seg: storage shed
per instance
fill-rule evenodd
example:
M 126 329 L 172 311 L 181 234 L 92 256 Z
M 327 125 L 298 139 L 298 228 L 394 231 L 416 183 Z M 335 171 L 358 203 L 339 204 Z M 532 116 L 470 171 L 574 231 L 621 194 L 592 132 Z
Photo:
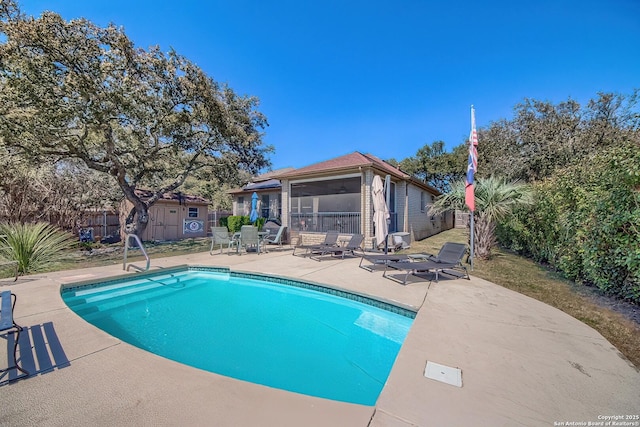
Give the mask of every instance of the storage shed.
M 201 197 L 188 195 L 178 192 L 166 193 L 154 204 L 149 209 L 149 223 L 143 234 L 139 237 L 144 241 L 166 241 L 197 237 L 206 237 L 207 233 L 209 201 Z M 137 194 L 144 200 L 152 197 L 152 192 L 144 190 L 136 190 Z M 131 203 L 125 200 L 120 209 L 121 214 L 126 215 L 131 207 Z

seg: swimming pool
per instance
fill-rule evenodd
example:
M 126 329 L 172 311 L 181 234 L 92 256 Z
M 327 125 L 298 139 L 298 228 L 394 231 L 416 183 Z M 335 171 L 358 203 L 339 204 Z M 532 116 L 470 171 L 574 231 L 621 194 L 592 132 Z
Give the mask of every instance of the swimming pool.
M 289 279 L 235 272 L 220 268 L 191 267 L 151 274 L 137 275 L 106 282 L 63 287 L 62 298 L 71 309 L 91 324 L 130 344 L 175 361 L 230 377 L 304 394 L 341 401 L 366 405 L 374 405 L 415 316 L 412 311 L 328 287 Z

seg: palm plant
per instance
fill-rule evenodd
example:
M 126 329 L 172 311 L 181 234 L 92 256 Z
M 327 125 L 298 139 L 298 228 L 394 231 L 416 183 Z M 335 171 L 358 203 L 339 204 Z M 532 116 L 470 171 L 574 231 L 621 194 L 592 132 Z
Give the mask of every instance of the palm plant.
M 504 178 L 491 177 L 478 179 L 475 184 L 475 203 L 476 209 L 474 213 L 474 239 L 475 255 L 483 259 L 488 259 L 491 254 L 491 249 L 496 243 L 496 227 L 498 222 L 508 217 L 516 207 L 533 203 L 532 191 L 529 185 L 519 182 L 507 182 Z M 429 209 L 429 215 L 437 215 L 449 210 L 458 209 L 462 210 L 467 209 L 465 203 L 465 181 L 456 181 L 451 186 L 451 191 L 439 197 Z
M 33 224 L 11 223 L 0 224 L 0 257 L 18 262 L 19 273 L 24 274 L 44 269 L 49 264 L 55 261 L 61 251 L 71 248 L 74 243 L 70 234 L 62 231 L 50 224 L 41 222 Z

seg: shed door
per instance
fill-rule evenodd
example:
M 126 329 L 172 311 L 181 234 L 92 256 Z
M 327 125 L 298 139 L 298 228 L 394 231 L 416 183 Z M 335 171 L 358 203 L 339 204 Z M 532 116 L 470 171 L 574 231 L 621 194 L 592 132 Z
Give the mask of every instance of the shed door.
M 164 240 L 164 223 L 165 221 L 164 208 L 159 206 L 152 206 L 149 213 L 150 215 L 150 227 L 152 228 L 150 236 L 151 240 Z
M 148 228 L 151 227 L 150 239 L 160 241 L 169 240 L 178 240 L 178 207 L 154 206 L 150 210 L 150 224 Z
M 165 217 L 164 215 L 165 223 L 164 234 L 165 240 L 178 240 L 178 229 L 179 225 L 178 212 L 178 207 L 165 207 Z

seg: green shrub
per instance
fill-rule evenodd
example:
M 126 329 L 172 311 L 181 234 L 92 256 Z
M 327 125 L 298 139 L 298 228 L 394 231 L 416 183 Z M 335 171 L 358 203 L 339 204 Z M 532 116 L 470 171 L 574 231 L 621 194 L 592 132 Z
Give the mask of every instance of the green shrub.
M 232 233 L 239 232 L 243 224 L 244 225 L 250 225 L 251 222 L 248 216 L 231 216 L 226 219 L 228 220 L 227 225 L 228 230 Z
M 0 224 L 0 257 L 14 261 L 18 261 L 20 273 L 25 274 L 42 270 L 58 259 L 60 252 L 71 248 L 75 243 L 73 236 L 47 223 L 26 224 L 14 223 Z
M 227 227 L 228 230 L 228 218 L 230 217 L 221 217 L 219 220 L 219 226 L 223 227 Z
M 626 143 L 597 152 L 589 160 L 558 171 L 551 177 L 534 185 L 535 207 L 517 210 L 514 217 L 500 224 L 497 235 L 501 244 L 546 263 L 563 272 L 566 277 L 576 281 L 595 285 L 605 293 L 640 303 L 640 145 L 632 140 Z

